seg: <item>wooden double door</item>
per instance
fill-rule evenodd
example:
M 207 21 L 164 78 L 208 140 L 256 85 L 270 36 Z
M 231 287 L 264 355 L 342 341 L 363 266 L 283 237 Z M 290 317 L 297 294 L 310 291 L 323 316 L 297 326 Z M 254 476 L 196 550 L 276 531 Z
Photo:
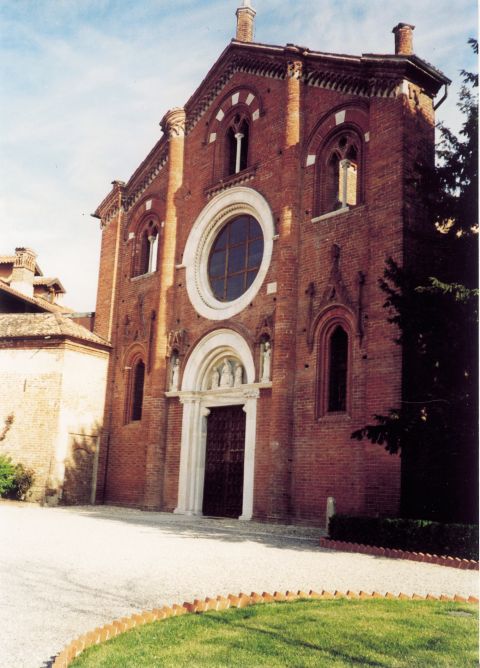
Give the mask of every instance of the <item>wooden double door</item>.
M 223 517 L 239 517 L 242 513 L 244 466 L 245 432 L 246 416 L 242 406 L 211 407 L 207 420 L 207 431 L 205 473 L 202 511 L 204 515 Z

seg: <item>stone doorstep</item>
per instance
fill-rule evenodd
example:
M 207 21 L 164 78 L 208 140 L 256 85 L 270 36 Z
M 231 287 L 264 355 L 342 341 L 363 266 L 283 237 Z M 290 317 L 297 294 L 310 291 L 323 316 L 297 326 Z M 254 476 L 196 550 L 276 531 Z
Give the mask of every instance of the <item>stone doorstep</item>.
M 138 626 L 175 616 L 187 614 L 199 614 L 208 610 L 225 610 L 229 608 L 240 608 L 264 603 L 287 602 L 302 599 L 329 600 L 343 599 L 359 601 L 374 599 L 420 601 L 427 600 L 432 601 L 469 603 L 478 605 L 479 601 L 477 597 L 473 596 L 465 597 L 458 595 L 452 597 L 443 595 L 437 596 L 430 594 L 423 596 L 416 594 L 408 595 L 401 593 L 395 595 L 390 592 L 383 594 L 376 592 L 369 593 L 361 591 L 359 593 L 349 590 L 345 592 L 336 591 L 332 593 L 327 591 L 317 592 L 310 590 L 308 594 L 302 591 L 285 593 L 279 592 L 270 593 L 264 592 L 260 595 L 254 591 L 249 596 L 241 592 L 237 595 L 230 594 L 226 597 L 219 596 L 215 598 L 207 597 L 204 601 L 195 599 L 193 603 L 185 602 L 182 606 L 175 604 L 161 608 L 134 614 L 130 617 L 114 621 L 102 627 L 86 633 L 69 643 L 57 656 L 52 664 L 52 668 L 67 668 L 81 652 L 91 646 L 105 641 Z
M 324 537 L 320 537 L 320 547 L 334 550 L 357 553 L 374 556 L 378 556 L 408 560 L 468 570 L 479 570 L 479 562 L 474 560 L 462 559 L 457 557 L 445 556 L 441 556 L 427 553 L 406 551 L 398 549 L 381 547 L 348 542 L 349 541 L 338 541 Z

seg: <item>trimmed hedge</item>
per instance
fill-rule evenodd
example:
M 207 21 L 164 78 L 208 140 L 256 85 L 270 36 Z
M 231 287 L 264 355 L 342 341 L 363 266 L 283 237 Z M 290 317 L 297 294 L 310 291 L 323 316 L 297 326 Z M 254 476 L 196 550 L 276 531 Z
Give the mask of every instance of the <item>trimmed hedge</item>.
M 329 538 L 336 540 L 426 553 L 478 560 L 479 532 L 479 525 L 447 524 L 426 520 L 377 518 L 341 515 L 334 515 L 331 519 L 329 525 Z

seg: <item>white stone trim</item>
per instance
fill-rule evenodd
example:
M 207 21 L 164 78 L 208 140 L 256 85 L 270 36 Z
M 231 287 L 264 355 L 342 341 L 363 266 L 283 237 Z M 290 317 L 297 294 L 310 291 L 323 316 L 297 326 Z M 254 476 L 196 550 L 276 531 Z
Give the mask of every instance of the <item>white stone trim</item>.
M 399 94 L 402 94 L 408 97 L 409 95 L 409 81 L 404 79 L 399 86 Z
M 231 100 L 232 98 L 232 106 L 236 105 L 239 101 L 239 92 L 233 94 Z
M 213 132 L 210 134 L 209 143 L 213 143 L 216 139 L 217 135 L 215 132 Z
M 216 121 L 217 119 L 220 123 L 222 121 L 225 115 L 222 109 L 219 109 L 219 110 L 216 115 Z
M 267 291 L 266 289 L 267 294 L 275 294 L 277 291 L 277 283 L 275 280 L 274 282 L 268 283 L 267 286 Z
M 189 357 L 183 373 L 182 382 L 182 392 L 191 392 L 202 391 L 206 388 L 205 375 L 216 359 L 227 353 L 239 359 L 245 370 L 246 386 L 255 382 L 255 367 L 250 348 L 244 338 L 233 330 L 222 328 L 207 334 L 197 345 Z M 224 388 L 219 389 L 223 392 L 228 391 Z M 238 388 L 226 388 L 229 389 L 238 390 Z
M 252 120 L 255 121 L 260 117 L 260 112 L 258 108 L 257 111 L 256 109 L 252 115 Z
M 336 113 L 335 116 L 336 125 L 338 125 L 344 122 L 345 120 L 346 111 L 344 110 L 343 110 Z
M 197 313 L 206 318 L 213 320 L 220 320 L 229 318 L 246 308 L 258 292 L 266 276 L 271 260 L 275 230 L 273 217 L 269 204 L 262 195 L 252 188 L 238 186 L 221 192 L 204 207 L 191 229 L 184 251 L 183 262 L 186 268 L 186 287 L 191 302 Z M 216 299 L 211 290 L 208 275 L 208 259 L 211 248 L 221 227 L 234 217 L 242 214 L 248 214 L 253 216 L 261 226 L 264 238 L 264 253 L 258 273 L 250 288 L 236 300 L 229 302 L 222 302 Z
M 313 218 L 311 220 L 312 223 L 316 223 L 330 218 L 335 216 L 341 214 L 348 212 L 351 208 L 348 206 L 341 208 L 321 215 Z
M 255 96 L 251 93 L 249 93 L 246 99 L 246 102 L 247 106 L 250 106 L 252 102 L 255 98 Z
M 252 353 L 246 341 L 235 330 L 219 329 L 205 336 L 194 349 L 187 361 L 183 375 L 181 391 L 165 393 L 170 397 L 177 396 L 183 405 L 178 500 L 174 513 L 189 515 L 202 515 L 207 427 L 207 418 L 211 408 L 219 406 L 242 405 L 246 415 L 245 435 L 243 496 L 241 520 L 250 520 L 253 513 L 253 506 L 257 403 L 260 393 L 259 387 L 269 387 L 272 383 L 255 383 L 255 368 Z M 239 360 L 244 369 L 246 383 L 236 387 L 207 390 L 207 378 L 213 364 L 227 354 Z
M 152 199 L 150 199 L 145 202 L 145 208 L 146 210 L 150 210 L 152 207 Z
M 307 154 L 306 167 L 313 165 L 316 161 L 316 155 L 314 154 L 309 154 L 308 156 Z

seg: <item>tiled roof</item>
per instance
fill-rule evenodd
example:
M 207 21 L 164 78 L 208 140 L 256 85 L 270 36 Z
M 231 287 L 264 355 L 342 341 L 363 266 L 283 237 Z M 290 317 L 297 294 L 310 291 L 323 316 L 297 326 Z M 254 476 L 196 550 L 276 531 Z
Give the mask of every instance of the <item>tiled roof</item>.
M 61 292 L 65 293 L 66 292 L 62 284 L 59 279 L 55 277 L 56 278 L 45 277 L 34 277 L 33 281 L 33 285 L 41 285 L 50 286 L 55 285 L 59 286 Z
M 27 313 L 25 314 L 0 314 L 0 339 L 44 338 L 59 337 L 73 339 L 79 339 L 83 341 L 99 344 L 105 347 L 109 345 L 107 341 L 89 331 L 84 327 L 76 323 L 69 317 L 56 313 Z
M 0 255 L 0 264 L 11 264 L 13 269 L 13 267 L 16 257 L 15 255 Z M 43 276 L 43 273 L 38 265 L 35 261 L 35 276 Z
M 0 279 L 0 293 L 3 292 L 22 300 L 30 304 L 32 304 L 46 311 L 54 313 L 63 312 L 72 312 L 69 308 L 50 303 L 41 298 L 29 297 L 22 293 L 12 288 Z

